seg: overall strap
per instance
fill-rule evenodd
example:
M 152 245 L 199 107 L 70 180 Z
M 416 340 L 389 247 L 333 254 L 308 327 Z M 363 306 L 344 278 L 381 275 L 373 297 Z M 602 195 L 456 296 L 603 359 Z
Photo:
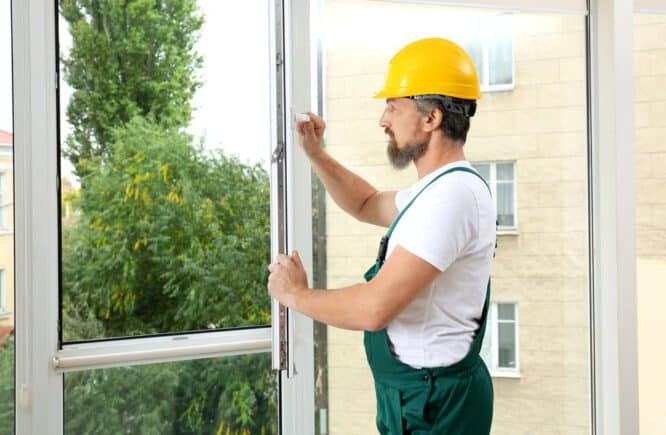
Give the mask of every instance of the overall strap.
M 384 262 L 388 245 L 388 242 L 397 224 L 405 213 L 419 196 L 432 184 L 437 180 L 447 174 L 458 171 L 471 173 L 479 178 L 486 186 L 490 193 L 490 188 L 487 183 L 479 173 L 471 168 L 463 167 L 453 167 L 439 174 L 424 186 L 409 202 L 400 212 L 394 220 L 386 233 L 382 238 L 380 242 L 380 246 L 376 262 L 381 266 Z

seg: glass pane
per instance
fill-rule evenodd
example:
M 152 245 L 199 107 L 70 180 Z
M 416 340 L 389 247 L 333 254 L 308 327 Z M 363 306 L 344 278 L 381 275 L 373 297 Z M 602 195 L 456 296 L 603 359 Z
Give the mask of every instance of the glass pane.
M 636 145 L 637 241 L 638 364 L 640 417 L 641 435 L 660 435 L 666 433 L 666 409 L 664 405 L 663 392 L 666 388 L 666 375 L 663 369 L 666 365 L 666 350 L 661 332 L 664 328 L 663 308 L 666 303 L 666 294 L 664 290 L 664 277 L 666 273 L 666 191 L 663 187 L 666 181 L 666 94 L 663 83 L 666 78 L 666 40 L 663 36 L 666 31 L 666 15 L 636 14 L 634 18 L 634 50 Z
M 514 163 L 498 163 L 496 166 L 496 171 L 497 171 L 496 175 L 497 181 L 514 181 Z
M 499 226 L 506 226 L 511 227 L 515 226 L 514 205 L 514 185 L 506 183 L 497 183 L 497 204 L 498 222 Z
M 499 320 L 515 320 L 515 304 L 498 304 L 498 316 Z
M 516 354 L 515 331 L 515 323 L 498 323 L 498 367 L 503 368 L 516 368 L 516 360 L 515 358 Z
M 488 164 L 474 164 L 473 166 L 485 180 L 489 183 L 490 181 L 490 165 Z
M 14 264 L 14 233 L 13 229 L 14 215 L 13 186 L 14 180 L 13 160 L 12 65 L 10 1 L 1 1 L 0 6 L 0 57 L 3 61 L 3 65 L 0 69 L 0 433 L 13 435 L 15 431 L 15 351 L 14 328 L 15 323 Z
M 514 162 L 522 168 L 517 185 L 501 183 L 500 225 L 515 225 L 513 204 L 520 219 L 518 234 L 500 234 L 493 269 L 491 300 L 516 302 L 520 308 L 520 354 L 513 357 L 520 367 L 520 378 L 494 378 L 495 404 L 493 434 L 540 433 L 588 434 L 590 430 L 589 309 L 587 225 L 587 166 L 585 16 L 512 13 L 516 73 L 514 87 L 506 92 L 483 93 L 463 151 L 471 162 Z M 470 32 L 488 17 L 497 15 L 500 11 L 453 8 L 430 2 L 393 2 L 325 0 L 323 21 L 324 95 L 327 152 L 380 190 L 400 190 L 411 186 L 418 178 L 412 167 L 399 173 L 389 164 L 384 153 L 388 139 L 378 123 L 386 102 L 371 97 L 382 86 L 388 62 L 398 49 L 419 38 L 435 36 L 449 37 L 469 48 Z M 375 433 L 376 402 L 372 380 L 359 332 L 330 328 L 317 346 L 325 348 L 327 365 L 321 371 L 327 374 L 328 433 L 361 434 Z M 325 230 L 317 235 L 324 257 L 326 288 L 340 288 L 361 282 L 363 273 L 376 257 L 378 242 L 387 229 L 364 224 L 345 214 L 329 197 L 325 204 Z M 508 365 L 514 360 L 504 356 L 502 362 Z
M 270 299 L 265 286 L 270 253 L 268 157 L 270 153 L 270 125 L 269 2 L 230 2 L 180 0 L 129 2 L 60 2 L 60 42 L 62 145 L 62 301 L 63 340 L 68 341 L 218 328 L 265 325 L 270 323 Z
M 478 76 L 482 83 L 485 77 L 486 72 L 485 70 L 487 65 L 484 61 L 484 54 L 483 41 L 479 39 L 474 39 L 460 42 L 472 59 L 476 67 Z
M 509 14 L 503 14 L 492 20 L 493 24 L 489 39 L 488 40 L 489 73 L 489 85 L 496 85 L 511 84 L 513 81 L 513 33 L 512 16 Z
M 64 376 L 64 433 L 74 435 L 153 434 L 157 435 L 182 434 L 277 434 L 277 386 L 269 354 L 256 354 L 218 359 L 213 359 L 69 373 Z

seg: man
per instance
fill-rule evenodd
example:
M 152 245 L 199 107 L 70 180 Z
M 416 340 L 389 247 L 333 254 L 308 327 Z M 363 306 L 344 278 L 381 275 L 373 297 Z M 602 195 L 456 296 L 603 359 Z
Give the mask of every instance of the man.
M 411 43 L 399 51 L 390 62 L 384 89 L 375 96 L 386 99 L 386 107 L 378 123 L 389 137 L 388 156 L 395 168 L 402 168 L 413 162 L 420 180 L 410 188 L 397 192 L 379 192 L 364 180 L 346 169 L 325 152 L 320 146 L 325 127 L 322 118 L 310 113 L 310 122 L 298 122 L 299 143 L 328 192 L 343 210 L 362 221 L 390 228 L 381 242 L 377 261 L 365 275 L 367 282 L 332 291 L 315 291 L 308 288 L 306 276 L 298 253 L 279 256 L 269 268 L 268 290 L 283 304 L 324 323 L 346 329 L 363 330 L 366 353 L 374 378 L 377 398 L 377 427 L 381 434 L 448 434 L 481 435 L 490 432 L 493 397 L 491 378 L 479 355 L 489 301 L 491 261 L 494 253 L 496 212 L 487 185 L 466 160 L 463 147 L 480 92 L 476 70 L 469 56 L 453 42 L 439 38 L 428 38 Z

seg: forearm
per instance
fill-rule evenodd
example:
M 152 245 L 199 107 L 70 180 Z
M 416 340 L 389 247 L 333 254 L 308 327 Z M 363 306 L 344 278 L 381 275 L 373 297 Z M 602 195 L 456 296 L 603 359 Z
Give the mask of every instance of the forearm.
M 317 175 L 324 185 L 327 192 L 340 207 L 346 212 L 352 216 L 360 220 L 367 221 L 368 219 L 363 213 L 363 209 L 368 200 L 379 192 L 365 180 L 356 174 L 346 168 L 323 150 L 315 156 L 310 157 L 312 167 Z
M 377 308 L 377 303 L 372 297 L 372 292 L 368 284 L 363 283 L 335 290 L 317 290 L 307 289 L 295 298 L 294 305 L 295 310 L 325 324 L 348 330 L 378 330 L 384 326 Z

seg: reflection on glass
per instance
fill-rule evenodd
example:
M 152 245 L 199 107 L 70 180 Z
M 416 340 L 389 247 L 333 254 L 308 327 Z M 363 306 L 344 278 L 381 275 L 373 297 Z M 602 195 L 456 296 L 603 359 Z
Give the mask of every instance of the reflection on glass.
M 663 369 L 666 364 L 666 350 L 661 332 L 664 324 L 663 308 L 666 303 L 666 294 L 664 290 L 664 277 L 666 273 L 666 191 L 663 187 L 666 180 L 666 97 L 663 84 L 666 79 L 666 40 L 663 36 L 666 31 L 666 15 L 648 14 L 635 14 L 634 19 L 634 62 L 636 107 L 635 162 L 637 205 L 636 209 L 637 231 L 637 271 L 638 361 L 640 420 L 641 435 L 660 435 L 666 433 L 666 409 L 664 405 L 663 392 L 666 388 L 666 376 Z
M 78 2 L 62 0 L 59 4 L 62 91 L 61 98 L 63 182 L 61 186 L 62 242 L 62 327 L 64 341 L 270 324 L 270 300 L 265 288 L 269 258 L 269 180 L 266 164 L 270 148 L 269 55 L 268 2 L 237 3 L 189 0 L 130 2 Z
M 64 433 L 68 435 L 137 434 L 179 435 L 218 434 L 243 435 L 247 434 L 270 435 L 277 433 L 277 387 L 269 353 L 164 364 L 147 365 L 125 368 L 104 369 L 66 374 L 64 378 Z
M 326 0 L 324 17 L 326 146 L 329 153 L 381 190 L 401 190 L 416 181 L 416 171 L 395 172 L 383 154 L 387 136 L 376 125 L 386 102 L 372 99 L 373 92 L 381 88 L 389 58 L 406 43 L 424 37 L 451 37 L 470 51 L 482 79 L 483 92 L 463 151 L 489 184 L 497 204 L 500 234 L 494 262 L 491 296 L 494 309 L 484 342 L 483 357 L 491 368 L 495 390 L 494 434 L 537 433 L 588 434 L 590 429 L 588 257 L 587 236 L 587 168 L 585 18 L 581 16 L 528 14 L 446 7 L 429 2 L 390 2 Z M 376 406 L 372 383 L 359 333 L 328 328 L 326 338 L 329 433 L 360 434 L 377 433 L 374 422 Z M 342 212 L 333 202 L 327 202 L 325 239 L 327 288 L 337 288 L 359 283 L 366 266 L 376 257 L 376 242 L 386 230 L 357 222 Z M 406 21 L 419 26 L 403 26 Z
M 0 433 L 13 435 L 15 431 L 15 351 L 14 328 L 15 323 L 14 266 L 14 206 L 13 195 L 14 185 L 13 153 L 12 82 L 12 67 L 10 1 L 0 2 L 0 58 L 3 62 L 0 72 Z

